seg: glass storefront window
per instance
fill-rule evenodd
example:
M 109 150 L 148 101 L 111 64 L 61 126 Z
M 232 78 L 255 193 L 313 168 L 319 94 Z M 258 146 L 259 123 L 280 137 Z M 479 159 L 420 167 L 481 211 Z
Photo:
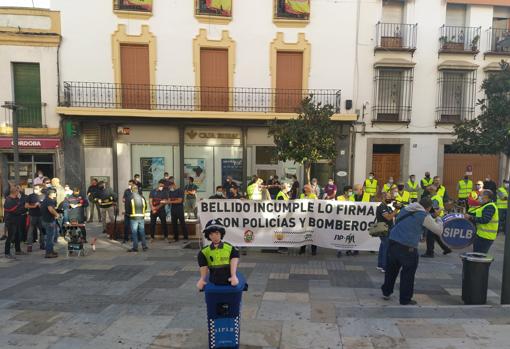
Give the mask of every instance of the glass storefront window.
M 277 155 L 276 151 L 276 147 L 268 146 L 257 146 L 256 149 L 256 164 L 259 165 L 277 165 L 278 163 Z
M 136 174 L 140 174 L 143 191 L 148 193 L 151 190 L 157 187 L 160 179 L 164 178 L 164 173 L 168 172 L 170 176 L 174 176 L 177 183 L 179 183 L 180 179 L 178 167 L 179 162 L 176 153 L 178 154 L 178 146 L 159 144 L 131 144 L 132 173 L 130 175 L 130 179 Z
M 41 170 L 46 177 L 53 178 L 54 176 L 54 158 L 53 154 L 20 154 L 19 169 L 20 185 L 25 188 L 32 187 L 32 182 L 36 175 L 38 170 Z M 8 180 L 15 180 L 14 165 L 14 156 L 12 153 L 6 155 L 8 168 Z

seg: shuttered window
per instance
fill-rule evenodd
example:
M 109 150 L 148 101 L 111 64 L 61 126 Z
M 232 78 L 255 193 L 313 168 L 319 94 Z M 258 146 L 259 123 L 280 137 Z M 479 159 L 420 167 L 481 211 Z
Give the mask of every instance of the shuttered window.
M 293 113 L 297 111 L 303 98 L 302 83 L 303 85 L 303 52 L 277 52 L 277 62 L 276 91 L 275 102 L 276 112 Z
M 200 51 L 200 88 L 201 110 L 208 111 L 228 111 L 229 107 L 228 78 L 228 50 L 224 49 L 210 49 L 202 48 Z
M 84 124 L 82 127 L 83 145 L 86 147 L 112 147 L 112 136 L 109 127 L 104 125 L 88 124 Z
M 447 4 L 446 17 L 446 23 L 444 23 L 448 26 L 454 26 L 463 27 L 465 26 L 466 10 L 466 5 L 460 4 Z
M 400 2 L 383 2 L 382 18 L 382 22 L 385 23 L 403 23 L 404 3 Z
M 15 104 L 21 107 L 16 114 L 19 126 L 24 127 L 42 127 L 41 87 L 40 80 L 40 68 L 38 63 L 13 63 L 14 96 Z
M 121 52 L 121 68 L 122 90 L 122 102 L 123 108 L 130 109 L 151 109 L 150 96 L 150 78 L 149 55 L 149 49 L 147 45 L 123 45 L 120 46 Z

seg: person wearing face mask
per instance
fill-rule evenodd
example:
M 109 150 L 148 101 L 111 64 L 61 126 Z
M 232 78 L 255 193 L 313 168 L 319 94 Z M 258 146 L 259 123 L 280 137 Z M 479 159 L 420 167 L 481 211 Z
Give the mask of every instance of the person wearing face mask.
M 46 233 L 45 249 L 46 251 L 45 258 L 55 258 L 59 256 L 54 250 L 54 240 L 57 230 L 57 224 L 55 220 L 59 218 L 59 214 L 56 210 L 57 206 L 56 201 L 56 191 L 52 189 L 48 189 L 46 197 L 41 205 L 41 217 L 43 226 Z
M 395 183 L 394 184 L 394 179 L 391 175 L 388 179 L 387 183 L 384 184 L 382 190 L 381 194 L 387 193 L 391 192 L 391 190 L 397 187 Z
M 227 194 L 227 196 L 226 198 L 230 199 L 231 194 L 230 190 L 233 184 L 234 184 L 231 176 L 227 176 L 222 186 L 225 190 Z
M 222 186 L 218 186 L 217 185 L 215 194 L 209 197 L 209 199 L 225 199 L 225 197 L 223 192 L 223 188 Z
M 318 198 L 322 197 L 321 194 L 322 190 L 318 183 L 318 182 L 317 178 L 312 178 L 311 183 L 312 194 L 313 192 L 317 197 Z
M 475 186 L 475 190 L 474 190 L 469 194 L 468 199 L 468 207 L 469 205 L 468 211 L 478 207 L 480 206 L 479 200 L 479 195 L 483 192 L 484 188 L 484 183 L 481 181 L 477 181 L 476 185 Z
M 443 255 L 446 255 L 452 252 L 452 251 L 448 246 L 443 243 L 439 236 L 431 231 L 426 229 L 426 252 L 420 256 L 427 258 L 434 258 L 434 248 L 436 243 L 440 246 L 443 251 Z M 445 210 L 443 198 L 437 192 L 437 188 L 434 184 L 426 188 L 429 192 L 432 203 L 433 210 L 439 218 L 443 217 L 445 213 Z
M 81 188 L 75 187 L 71 196 L 66 199 L 68 206 L 66 217 L 63 223 L 70 223 L 75 222 L 79 224 L 85 223 L 86 219 L 85 212 L 85 208 L 89 205 L 88 201 L 85 196 L 81 194 L 80 189 Z M 83 242 L 87 243 L 87 238 L 86 229 L 84 225 L 81 230 L 84 241 Z
M 281 189 L 278 193 L 275 198 L 275 200 L 280 200 L 287 201 L 291 198 L 289 196 L 290 186 L 288 183 L 284 183 L 281 185 Z
M 123 244 L 128 242 L 130 238 L 131 234 L 131 227 L 129 210 L 131 209 L 130 204 L 131 204 L 132 188 L 133 186 L 137 186 L 134 180 L 130 180 L 129 179 L 127 188 L 124 191 L 122 200 L 124 204 L 124 231 Z
M 142 188 L 142 184 L 140 179 L 140 175 L 138 174 L 134 174 L 133 179 L 136 186 L 137 186 L 139 195 L 143 195 Z
M 183 206 L 184 198 L 184 192 L 182 188 L 177 188 L 175 181 L 172 181 L 169 188 L 169 202 L 171 205 L 171 217 L 174 236 L 175 243 L 179 241 L 179 236 L 178 229 L 180 224 L 182 232 L 183 237 L 186 242 L 188 239 L 188 233 L 187 228 L 184 217 L 184 210 Z
M 410 175 L 405 187 L 405 190 L 409 192 L 410 198 L 410 202 L 413 203 L 418 201 L 418 184 L 416 181 L 416 177 L 414 174 Z
M 425 177 L 421 179 L 420 184 L 421 187 L 423 192 L 422 197 L 426 197 L 428 194 L 427 187 L 433 184 L 433 179 L 432 179 L 429 171 L 428 171 L 426 172 L 425 173 Z
M 43 180 L 43 187 L 41 192 L 45 195 L 46 195 L 48 190 L 51 189 L 52 189 L 51 181 L 48 177 L 44 177 Z
M 103 233 L 107 234 L 107 222 L 114 222 L 115 218 L 116 210 L 117 194 L 109 187 L 108 187 L 106 182 L 101 181 L 98 185 L 97 201 L 99 205 L 102 219 Z
M 244 199 L 243 195 L 239 192 L 239 188 L 235 183 L 231 186 L 230 191 L 231 193 L 230 198 L 233 199 Z
M 248 199 L 253 200 L 262 200 L 262 191 L 263 179 L 258 177 L 255 177 L 252 181 L 250 185 L 248 185 L 247 189 L 247 193 Z
M 188 184 L 184 187 L 185 195 L 185 211 L 188 215 L 188 219 L 190 218 L 191 214 L 192 212 L 193 214 L 194 219 L 197 219 L 197 210 L 196 203 L 198 187 L 194 182 L 194 178 L 190 176 L 188 179 Z
M 300 195 L 299 199 L 304 199 L 315 200 L 319 198 L 316 195 L 312 190 L 312 186 L 309 184 L 305 184 L 303 190 L 304 192 Z M 312 255 L 315 256 L 317 252 L 317 246 L 315 245 L 311 245 L 311 247 Z M 300 255 L 305 253 L 306 251 L 306 245 L 305 245 L 300 248 L 299 255 L 300 253 Z
M 99 190 L 98 185 L 98 180 L 95 178 L 93 178 L 90 183 L 90 185 L 87 190 L 87 198 L 91 205 L 88 211 L 89 211 L 88 221 L 89 223 L 93 222 L 94 216 L 94 210 L 97 210 L 98 222 L 102 222 L 100 207 L 97 201 L 98 199 L 98 194 Z
M 410 203 L 410 193 L 404 189 L 405 187 L 406 186 L 402 183 L 398 183 L 397 188 L 398 191 L 395 195 L 395 200 L 400 208 L 406 206 Z
M 65 197 L 65 192 L 64 187 L 62 187 L 60 183 L 60 179 L 56 177 L 55 177 L 51 179 L 51 185 L 54 190 L 56 190 L 57 194 L 57 205 L 59 205 L 64 201 Z
M 441 184 L 441 179 L 439 176 L 435 176 L 433 179 L 433 183 L 437 190 L 436 194 L 442 197 L 443 201 L 448 201 L 449 199 L 448 193 L 447 192 L 445 186 Z
M 293 200 L 298 198 L 298 194 L 300 186 L 300 184 L 298 180 L 296 175 L 292 175 L 292 185 L 290 195 L 290 199 Z
M 42 185 L 43 183 L 44 175 L 42 171 L 40 170 L 37 171 L 37 176 L 34 178 L 33 183 L 34 187 L 36 185 Z
M 64 191 L 65 197 L 68 197 L 72 195 L 73 193 L 73 191 L 67 183 L 64 187 Z
M 353 194 L 352 186 L 348 185 L 345 185 L 343 189 L 343 194 L 338 196 L 336 199 L 338 201 L 350 201 L 350 199 Z
M 368 193 L 364 192 L 363 187 L 363 186 L 359 184 L 355 184 L 357 185 L 354 185 L 353 194 L 349 197 L 349 201 L 360 202 L 370 202 L 372 196 Z
M 34 185 L 34 192 L 27 197 L 27 201 L 25 205 L 29 212 L 29 225 L 27 237 L 27 252 L 32 252 L 32 247 L 33 243 L 37 240 L 39 241 L 40 249 L 44 249 L 44 231 L 42 226 L 41 215 L 40 207 L 45 198 L 41 191 L 42 189 L 42 184 Z M 33 235 L 35 230 L 35 236 Z
M 384 193 L 382 198 L 383 200 L 379 205 L 376 210 L 376 221 L 386 223 L 388 227 L 388 233 L 393 226 L 394 218 L 399 212 L 398 210 L 394 210 L 391 204 L 393 200 L 391 193 L 387 192 L 389 193 Z M 386 269 L 386 264 L 388 244 L 389 243 L 388 236 L 380 236 L 380 244 L 378 256 L 378 263 L 377 270 L 378 270 L 384 273 Z
M 473 190 L 473 182 L 469 179 L 469 175 L 468 172 L 466 172 L 463 179 L 459 180 L 457 184 L 457 191 L 458 205 L 461 206 L 468 208 L 468 198 L 470 194 Z
M 506 233 L 506 224 L 508 205 L 509 185 L 510 181 L 506 179 L 503 182 L 502 187 L 498 188 L 497 195 L 497 205 L 499 217 L 499 233 Z
M 151 236 L 153 240 L 155 237 L 156 227 L 158 218 L 159 218 L 165 241 L 168 240 L 168 230 L 167 223 L 166 219 L 167 215 L 165 207 L 169 202 L 169 192 L 165 188 L 165 180 L 163 179 L 158 182 L 158 187 L 150 192 L 149 198 L 151 210 L 150 216 Z
M 373 172 L 370 172 L 367 179 L 365 181 L 363 187 L 364 192 L 368 194 L 370 199 L 369 201 L 374 201 L 376 196 L 378 192 L 378 182 Z
M 326 200 L 335 200 L 337 192 L 337 187 L 335 183 L 334 182 L 333 178 L 330 177 L 328 180 L 328 184 L 324 187 L 324 193 L 323 198 Z
M 473 252 L 488 253 L 489 250 L 497 236 L 499 221 L 499 215 L 497 207 L 493 200 L 493 193 L 489 190 L 483 190 L 479 196 L 480 207 L 477 208 L 473 211 L 465 214 L 465 218 L 470 220 L 476 224 L 477 232 L 473 244 Z

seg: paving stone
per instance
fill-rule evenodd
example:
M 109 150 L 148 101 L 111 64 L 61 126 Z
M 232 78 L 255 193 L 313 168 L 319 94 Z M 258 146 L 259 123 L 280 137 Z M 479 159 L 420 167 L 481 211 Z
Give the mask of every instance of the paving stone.
M 377 336 L 378 337 L 372 337 L 371 340 L 374 349 L 410 349 L 410 348 L 406 340 L 406 339 L 399 337 Z
M 417 325 L 413 324 L 399 324 L 398 327 L 403 337 L 408 338 L 462 338 L 466 337 L 466 333 L 461 325 L 448 325 L 444 324 L 440 325 L 430 324 L 421 324 Z
M 207 332 L 201 331 L 196 329 L 174 328 L 170 328 L 162 331 L 156 338 L 149 348 L 152 349 L 181 348 L 208 348 L 208 343 Z
M 9 334 L 4 336 L 0 336 L 0 348 L 5 349 L 17 349 L 21 348 L 40 349 L 47 349 L 51 345 L 55 343 L 59 338 L 55 336 L 35 336 L 24 334 Z
M 286 293 L 282 292 L 265 292 L 263 296 L 263 300 L 266 301 L 285 301 L 286 299 Z
M 49 347 L 48 349 L 79 349 L 83 348 L 89 344 L 89 340 L 80 338 L 67 337 L 63 337 Z
M 336 312 L 334 304 L 326 302 L 311 302 L 311 321 L 321 323 L 336 323 Z
M 365 272 L 355 271 L 344 271 L 330 271 L 331 281 L 331 285 L 341 287 L 372 288 L 374 287 L 373 283 Z
M 124 316 L 117 320 L 100 335 L 96 338 L 107 340 L 113 342 L 117 342 L 120 340 L 149 344 L 153 343 L 156 338 L 169 324 L 173 318 L 169 316 L 135 316 L 130 315 Z
M 288 273 L 270 273 L 269 278 L 270 279 L 279 279 L 288 280 L 290 274 Z
M 266 320 L 311 320 L 311 311 L 310 304 L 292 303 L 284 301 L 262 301 L 257 315 L 257 319 Z
M 481 347 L 474 341 L 468 338 L 427 338 L 426 340 L 422 339 L 414 338 L 407 338 L 406 341 L 407 344 L 410 349 L 480 349 Z M 487 347 L 491 349 L 494 347 Z
M 347 337 L 343 335 L 342 336 L 342 343 L 343 349 L 374 349 L 374 348 L 370 339 L 371 338 L 361 337 Z
M 241 321 L 241 331 L 240 344 L 245 346 L 260 347 L 279 347 L 282 334 L 283 321 L 273 321 L 253 319 Z
M 285 321 L 283 326 L 281 343 L 280 348 L 285 349 L 307 349 L 311 348 L 318 349 L 342 348 L 342 344 L 337 325 L 333 324 L 311 323 L 303 321 Z
M 266 288 L 267 293 L 268 292 L 309 292 L 308 286 L 308 282 L 299 280 L 268 280 Z
M 343 304 L 347 304 L 351 305 L 357 303 L 356 293 L 355 295 L 354 289 L 345 287 L 320 287 L 316 288 L 310 288 L 310 298 L 313 300 L 321 300 L 332 301 Z
M 380 336 L 397 337 L 401 337 L 401 333 L 398 328 L 395 321 L 387 319 L 371 319 L 349 318 L 339 319 L 338 322 L 342 336 L 353 337 L 376 337 Z

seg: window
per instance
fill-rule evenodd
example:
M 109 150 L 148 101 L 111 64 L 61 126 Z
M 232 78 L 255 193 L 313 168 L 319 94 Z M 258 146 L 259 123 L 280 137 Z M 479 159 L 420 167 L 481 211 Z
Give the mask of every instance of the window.
M 476 71 L 448 70 L 440 71 L 438 82 L 439 84 L 439 90 L 437 116 L 437 123 L 456 123 L 471 119 L 474 113 L 476 94 Z
M 278 113 L 293 113 L 299 110 L 303 97 L 303 52 L 277 51 L 277 63 L 275 102 L 275 111 Z
M 121 44 L 120 47 L 121 69 L 122 95 L 122 107 L 128 109 L 151 109 L 150 88 L 150 84 L 149 45 L 143 45 Z
M 153 4 L 153 0 L 114 0 L 114 9 L 120 11 L 125 11 L 144 12 L 151 13 L 152 11 Z
M 375 101 L 373 109 L 374 115 L 374 121 L 385 122 L 409 122 L 411 117 L 412 103 L 413 69 L 393 68 L 377 68 L 375 74 L 374 82 L 375 90 Z
M 20 107 L 17 111 L 16 115 L 18 122 L 18 126 L 23 127 L 42 127 L 42 110 L 41 95 L 40 72 L 40 67 L 38 63 L 13 63 L 14 96 L 16 105 Z
M 278 160 L 277 156 L 276 147 L 268 146 L 257 146 L 256 149 L 256 164 L 259 165 L 276 165 L 278 164 Z
M 310 15 L 310 0 L 275 0 L 275 18 L 278 19 L 308 20 Z
M 489 51 L 501 53 L 510 54 L 510 7 L 494 7 L 493 24 L 489 34 L 491 39 Z
M 229 97 L 228 74 L 228 49 L 223 49 L 201 48 L 200 51 L 200 98 L 201 110 L 208 111 L 229 111 Z
M 195 0 L 195 4 L 196 15 L 202 15 L 224 17 L 232 17 L 232 0 Z
M 384 1 L 382 11 L 382 23 L 403 23 L 404 13 L 404 2 L 396 1 Z

